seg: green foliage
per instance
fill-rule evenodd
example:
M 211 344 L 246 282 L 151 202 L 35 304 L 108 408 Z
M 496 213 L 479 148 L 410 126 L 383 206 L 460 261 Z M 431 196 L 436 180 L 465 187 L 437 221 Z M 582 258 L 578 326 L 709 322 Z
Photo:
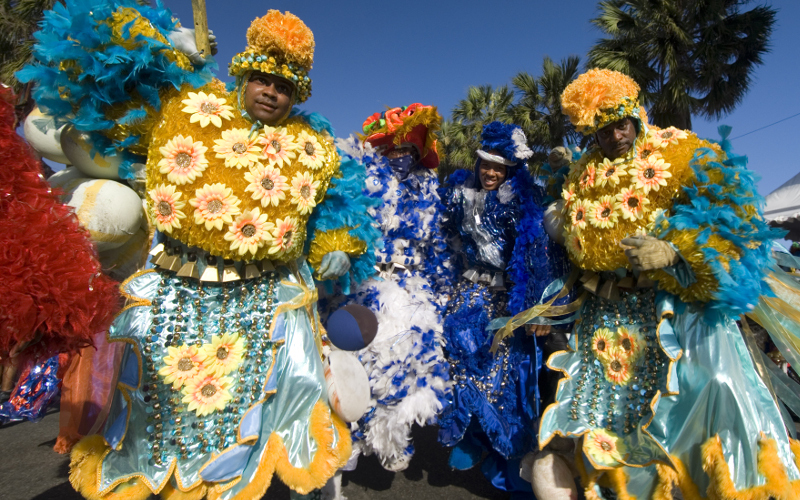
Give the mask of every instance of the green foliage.
M 19 70 L 30 60 L 33 43 L 32 35 L 38 28 L 38 24 L 43 17 L 43 12 L 52 8 L 57 0 L 0 0 L 0 81 L 14 88 L 16 92 L 22 91 L 22 87 L 13 74 Z
M 733 110 L 742 100 L 748 90 L 755 67 L 763 62 L 761 56 L 769 50 L 769 40 L 775 21 L 776 11 L 768 6 L 758 6 L 748 10 L 743 9 L 752 0 L 606 0 L 599 3 L 600 15 L 591 21 L 609 37 L 599 40 L 589 53 L 589 66 L 616 70 L 630 75 L 642 88 L 642 101 L 648 108 L 651 121 L 660 127 L 673 126 L 690 130 L 692 114 L 717 119 Z
M 0 82 L 10 86 L 18 93 L 26 90 L 15 77 L 15 73 L 21 69 L 30 60 L 34 41 L 33 34 L 38 28 L 39 23 L 43 18 L 44 11 L 52 9 L 56 2 L 63 4 L 63 0 L 0 0 Z M 144 5 L 149 4 L 149 0 L 138 0 L 139 4 Z
M 579 60 L 578 56 L 571 56 L 557 65 L 548 56 L 544 59 L 541 76 L 537 78 L 526 72 L 519 73 L 512 80 L 513 92 L 506 84 L 497 88 L 487 85 L 469 87 L 466 99 L 461 100 L 453 110 L 450 119 L 444 121 L 440 134 L 440 142 L 443 151 L 442 160 L 439 169 L 440 178 L 444 178 L 455 170 L 461 168 L 472 169 L 475 162 L 475 150 L 480 147 L 479 138 L 483 126 L 495 120 L 519 125 L 524 131 L 534 155 L 528 164 L 535 172 L 544 161 L 552 147 L 581 143 L 583 137 L 577 133 L 561 111 L 560 96 L 564 89 L 578 74 Z

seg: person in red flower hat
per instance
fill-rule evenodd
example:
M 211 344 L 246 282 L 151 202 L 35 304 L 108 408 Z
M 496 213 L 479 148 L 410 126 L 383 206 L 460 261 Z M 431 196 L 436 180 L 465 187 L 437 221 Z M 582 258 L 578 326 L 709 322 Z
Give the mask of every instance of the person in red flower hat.
M 383 247 L 375 253 L 380 275 L 363 282 L 341 305 L 359 304 L 373 310 L 378 320 L 377 334 L 371 344 L 357 352 L 369 376 L 372 395 L 371 408 L 359 421 L 354 433 L 354 452 L 348 467 L 354 467 L 358 456 L 376 454 L 385 469 L 399 471 L 407 468 L 414 452 L 410 434 L 412 424 L 423 425 L 434 422 L 450 390 L 449 369 L 443 353 L 441 312 L 443 307 L 440 290 L 449 279 L 439 224 L 441 209 L 436 168 L 439 163 L 436 135 L 442 121 L 435 107 L 417 103 L 373 114 L 364 123 L 361 140 L 353 136 L 337 144 L 340 149 L 367 165 L 366 194 L 378 202 L 371 211 L 382 234 Z M 331 304 L 330 311 L 340 304 Z
M 409 155 L 415 159 L 414 164 L 429 169 L 435 169 L 439 166 L 438 143 L 435 133 L 440 127 L 441 119 L 435 107 L 415 103 L 408 106 L 389 109 L 384 112 L 371 115 L 363 124 L 364 142 L 369 144 L 390 159 Z

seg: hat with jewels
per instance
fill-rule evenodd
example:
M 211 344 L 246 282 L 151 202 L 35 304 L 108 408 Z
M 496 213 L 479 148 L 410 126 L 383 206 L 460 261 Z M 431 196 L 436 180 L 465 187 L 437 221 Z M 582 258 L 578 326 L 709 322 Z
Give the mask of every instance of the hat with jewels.
M 236 77 L 242 77 L 253 70 L 282 77 L 295 84 L 297 101 L 304 102 L 311 95 L 311 81 L 307 74 L 312 67 L 315 43 L 312 31 L 299 18 L 288 11 L 284 14 L 277 10 L 269 10 L 265 16 L 255 19 L 247 31 L 248 44 L 245 50 L 235 56 L 229 66 L 229 74 Z

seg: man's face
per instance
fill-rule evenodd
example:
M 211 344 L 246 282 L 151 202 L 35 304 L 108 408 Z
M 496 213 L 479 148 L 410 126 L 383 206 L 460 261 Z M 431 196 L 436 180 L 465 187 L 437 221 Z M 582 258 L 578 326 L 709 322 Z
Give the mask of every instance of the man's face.
M 384 156 L 389 159 L 400 158 L 406 156 L 411 156 L 414 163 L 417 163 L 419 160 L 419 154 L 417 150 L 413 145 L 408 144 L 404 144 L 400 146 L 397 146 L 386 152 Z
M 482 188 L 488 191 L 493 191 L 498 189 L 506 179 L 507 173 L 507 167 L 499 163 L 492 162 L 482 158 L 478 168 L 478 173 Z M 498 154 L 492 151 L 491 154 Z
M 614 122 L 604 127 L 597 131 L 596 136 L 597 141 L 602 151 L 608 159 L 613 160 L 622 157 L 630 150 L 634 143 L 636 138 L 636 128 L 632 118 L 624 118 L 624 119 Z
M 270 126 L 276 125 L 287 116 L 292 106 L 292 94 L 294 90 L 292 83 L 285 79 L 277 76 L 260 72 L 253 72 L 246 84 L 245 93 L 245 109 L 252 118 Z

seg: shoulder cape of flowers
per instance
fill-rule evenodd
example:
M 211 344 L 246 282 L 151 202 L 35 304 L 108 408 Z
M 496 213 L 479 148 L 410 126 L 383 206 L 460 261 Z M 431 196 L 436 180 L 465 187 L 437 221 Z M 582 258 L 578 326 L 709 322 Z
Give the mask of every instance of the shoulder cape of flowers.
M 210 81 L 215 64 L 212 60 L 200 69 L 194 68 L 186 56 L 170 46 L 168 35 L 177 26 L 170 11 L 159 4 L 155 6 L 140 5 L 136 0 L 100 0 L 94 1 L 66 0 L 63 4 L 56 2 L 52 10 L 45 12 L 39 30 L 34 34 L 33 61 L 16 74 L 21 82 L 37 82 L 33 94 L 38 105 L 60 123 L 69 122 L 78 130 L 90 132 L 93 148 L 105 155 L 128 151 L 145 156 L 147 145 L 141 141 L 145 128 L 161 108 L 162 92 L 172 88 L 177 89 L 186 84 L 196 88 Z M 127 153 L 123 156 L 122 177 L 132 178 L 131 163 L 143 160 Z

